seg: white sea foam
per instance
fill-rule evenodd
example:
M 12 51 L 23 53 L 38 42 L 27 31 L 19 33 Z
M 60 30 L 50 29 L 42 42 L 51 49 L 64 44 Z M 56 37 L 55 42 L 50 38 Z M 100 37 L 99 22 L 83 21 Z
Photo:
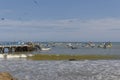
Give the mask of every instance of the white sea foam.
M 119 80 L 120 78 L 120 60 L 105 60 L 89 61 L 90 60 L 84 61 L 34 61 L 19 59 L 15 59 L 5 60 L 1 59 L 0 62 L 0 72 L 2 71 L 6 71 L 10 72 L 13 76 L 18 78 L 20 80 Z

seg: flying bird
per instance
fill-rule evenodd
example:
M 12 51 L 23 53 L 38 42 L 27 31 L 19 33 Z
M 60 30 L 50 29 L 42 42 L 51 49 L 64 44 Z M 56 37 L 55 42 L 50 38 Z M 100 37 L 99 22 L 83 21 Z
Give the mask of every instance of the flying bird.
M 35 0 L 32 1 L 37 5 L 38 5 L 38 2 Z
M 5 20 L 5 18 L 1 18 L 1 20 Z

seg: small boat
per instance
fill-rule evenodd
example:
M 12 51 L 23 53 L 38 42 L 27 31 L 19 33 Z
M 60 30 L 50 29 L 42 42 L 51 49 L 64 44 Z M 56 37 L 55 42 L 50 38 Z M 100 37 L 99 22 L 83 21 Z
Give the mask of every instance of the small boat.
M 47 51 L 51 50 L 51 48 L 41 48 L 42 51 Z
M 89 47 L 94 48 L 95 47 L 95 43 L 91 42 L 88 42 L 83 45 L 81 46 L 87 48 Z
M 112 43 L 110 42 L 105 42 L 107 43 L 103 43 L 99 45 L 98 44 L 98 48 L 102 48 L 106 49 L 107 48 L 111 48 L 112 47 Z

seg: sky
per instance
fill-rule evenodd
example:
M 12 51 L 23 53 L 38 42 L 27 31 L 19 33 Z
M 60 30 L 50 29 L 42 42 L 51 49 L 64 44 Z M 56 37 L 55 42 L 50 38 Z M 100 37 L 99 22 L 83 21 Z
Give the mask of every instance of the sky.
M 120 41 L 120 36 L 119 38 L 120 30 L 120 0 L 0 0 L 0 41 L 20 41 L 18 40 L 27 41 Z

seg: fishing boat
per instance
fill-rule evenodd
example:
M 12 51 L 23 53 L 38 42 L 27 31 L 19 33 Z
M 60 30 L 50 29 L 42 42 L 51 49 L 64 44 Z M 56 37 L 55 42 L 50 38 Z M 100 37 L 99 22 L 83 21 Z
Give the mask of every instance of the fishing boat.
M 95 47 L 95 43 L 91 42 L 88 42 L 82 45 L 82 47 L 88 48 L 89 47 L 94 48 Z
M 112 47 L 112 43 L 110 42 L 105 42 L 107 43 L 103 43 L 99 45 L 98 44 L 98 48 L 111 48 Z

